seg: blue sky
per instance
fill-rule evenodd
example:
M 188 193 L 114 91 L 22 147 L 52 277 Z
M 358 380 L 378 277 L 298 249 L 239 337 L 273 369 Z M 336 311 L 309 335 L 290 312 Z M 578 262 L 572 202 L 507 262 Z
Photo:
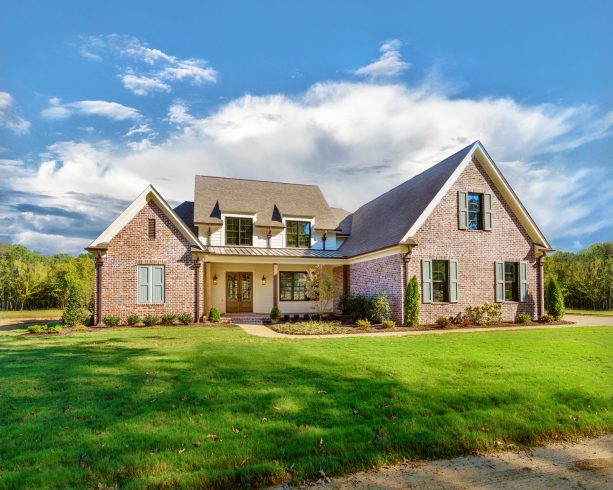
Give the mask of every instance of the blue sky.
M 41 251 L 78 253 L 150 182 L 173 203 L 192 198 L 194 173 L 315 183 L 320 185 L 331 203 L 351 210 L 476 139 L 481 139 L 556 249 L 575 250 L 613 237 L 613 62 L 612 2 L 585 2 L 399 2 L 43 2 L 4 2 L 0 33 L 0 241 L 20 243 Z

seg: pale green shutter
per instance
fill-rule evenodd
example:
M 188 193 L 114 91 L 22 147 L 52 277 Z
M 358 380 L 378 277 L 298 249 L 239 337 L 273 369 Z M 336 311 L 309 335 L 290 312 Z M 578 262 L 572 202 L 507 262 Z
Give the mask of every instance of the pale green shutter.
M 152 303 L 164 303 L 164 266 L 152 266 Z
M 528 262 L 524 261 L 519 262 L 520 276 L 520 302 L 524 302 L 528 301 Z
M 504 262 L 498 261 L 495 264 L 495 269 L 496 291 L 496 302 L 503 302 L 505 298 L 505 286 L 504 282 L 505 274 L 505 269 Z
M 432 261 L 428 259 L 422 259 L 422 291 L 423 303 L 432 303 Z
M 151 280 L 150 273 L 150 266 L 139 266 L 138 271 L 138 303 L 148 303 L 151 301 L 150 296 L 150 284 Z
M 467 192 L 463 192 L 459 191 L 458 194 L 458 216 L 459 224 L 458 222 L 459 229 L 468 229 L 468 197 Z
M 492 198 L 491 194 L 483 194 L 483 224 L 484 230 L 491 230 L 493 221 L 492 216 Z
M 458 302 L 459 296 L 459 277 L 458 264 L 457 260 L 449 260 L 449 301 L 453 303 Z

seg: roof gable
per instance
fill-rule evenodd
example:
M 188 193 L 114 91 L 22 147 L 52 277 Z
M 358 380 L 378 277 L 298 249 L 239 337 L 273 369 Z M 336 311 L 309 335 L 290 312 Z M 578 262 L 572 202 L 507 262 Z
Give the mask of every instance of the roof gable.
M 86 249 L 103 249 L 107 247 L 109 242 L 127 225 L 148 202 L 153 201 L 170 220 L 184 237 L 189 241 L 191 245 L 201 250 L 204 250 L 202 245 L 191 230 L 173 209 L 167 203 L 153 186 L 149 185 L 98 237 Z M 187 208 L 182 211 L 188 212 Z
M 421 173 L 362 206 L 351 217 L 351 234 L 340 249 L 346 256 L 354 256 L 389 247 L 408 241 L 412 238 L 473 158 L 477 159 L 511 208 L 530 237 L 535 243 L 545 248 L 551 248 L 546 239 L 481 143 L 477 141 L 445 159 Z

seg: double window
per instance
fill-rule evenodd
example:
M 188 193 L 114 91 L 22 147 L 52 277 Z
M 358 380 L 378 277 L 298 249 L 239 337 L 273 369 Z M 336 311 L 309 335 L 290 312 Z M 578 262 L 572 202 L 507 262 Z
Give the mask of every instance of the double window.
M 159 304 L 164 303 L 165 291 L 165 270 L 164 266 L 156 265 L 142 265 L 138 267 L 138 304 L 147 304 L 152 303 Z
M 280 277 L 280 301 L 302 301 L 306 300 L 306 272 L 289 272 L 283 271 L 279 273 Z
M 310 222 L 304 221 L 286 220 L 286 237 L 287 247 L 292 247 L 309 248 L 311 243 L 311 226 Z
M 225 230 L 226 245 L 246 245 L 251 246 L 253 242 L 253 222 L 251 218 L 231 217 L 225 217 L 225 224 L 226 232 Z

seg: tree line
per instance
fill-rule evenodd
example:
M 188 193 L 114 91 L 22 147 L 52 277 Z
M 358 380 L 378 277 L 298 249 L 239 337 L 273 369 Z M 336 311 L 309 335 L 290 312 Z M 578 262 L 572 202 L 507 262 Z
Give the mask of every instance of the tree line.
M 595 244 L 586 249 L 576 253 L 568 252 L 558 252 L 551 256 L 546 257 L 544 266 L 546 279 L 556 277 L 562 289 L 566 307 L 596 310 L 613 310 L 613 242 Z
M 93 301 L 94 273 L 94 257 L 90 254 L 82 254 L 77 257 L 73 257 L 67 254 L 44 255 L 29 250 L 21 245 L 0 244 L 0 310 L 11 310 L 64 308 L 71 290 L 76 290 L 85 305 L 91 305 Z

